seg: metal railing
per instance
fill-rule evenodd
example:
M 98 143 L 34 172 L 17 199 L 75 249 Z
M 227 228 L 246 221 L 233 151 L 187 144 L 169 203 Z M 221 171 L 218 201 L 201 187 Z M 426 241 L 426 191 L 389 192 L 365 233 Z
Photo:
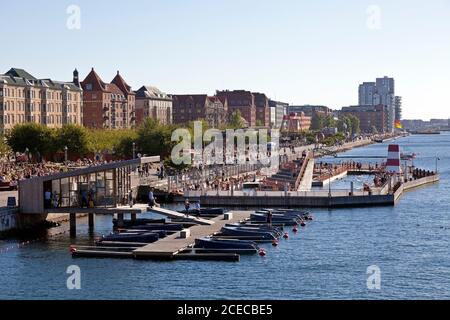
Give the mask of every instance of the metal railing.
M 374 189 L 370 192 L 361 190 L 341 189 L 335 189 L 330 191 L 328 190 L 315 190 L 293 191 L 268 191 L 246 190 L 186 190 L 184 194 L 185 197 L 197 198 L 202 196 L 215 197 L 228 197 L 232 196 L 239 197 L 306 197 L 340 197 L 353 196 L 386 195 L 384 189 Z

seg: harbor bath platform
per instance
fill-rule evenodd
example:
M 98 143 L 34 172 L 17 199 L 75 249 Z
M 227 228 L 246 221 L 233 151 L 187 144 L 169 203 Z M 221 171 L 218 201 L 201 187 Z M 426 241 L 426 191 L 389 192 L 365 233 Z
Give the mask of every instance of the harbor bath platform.
M 189 228 L 190 236 L 183 238 L 180 237 L 180 233 L 176 233 L 172 235 L 137 249 L 133 251 L 134 258 L 139 259 L 147 259 L 168 260 L 176 258 L 176 255 L 195 244 L 195 239 L 214 235 L 219 232 L 224 225 L 242 222 L 250 218 L 251 211 L 235 211 L 228 213 L 230 219 L 226 220 L 223 215 L 211 220 L 212 224 L 208 225 L 199 225 Z

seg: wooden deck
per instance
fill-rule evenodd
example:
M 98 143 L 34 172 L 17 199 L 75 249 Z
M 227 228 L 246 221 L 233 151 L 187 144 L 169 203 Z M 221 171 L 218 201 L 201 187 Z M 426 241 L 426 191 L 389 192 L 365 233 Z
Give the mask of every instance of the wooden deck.
M 179 238 L 179 232 L 166 238 L 160 240 L 156 242 L 137 249 L 133 251 L 135 258 L 140 259 L 171 259 L 178 253 L 195 244 L 195 239 L 216 234 L 225 224 L 232 223 L 236 223 L 247 219 L 250 217 L 251 211 L 233 211 L 233 220 L 223 220 L 223 215 L 211 220 L 214 223 L 210 225 L 203 225 L 195 226 L 190 228 L 191 236 L 186 239 Z
M 153 209 L 147 208 L 146 211 L 149 212 L 155 213 L 166 216 L 170 218 L 180 218 L 197 223 L 203 225 L 210 225 L 215 223 L 210 220 L 205 219 L 194 217 L 196 216 L 186 216 L 185 214 L 175 211 L 163 208 L 157 207 L 151 208 Z

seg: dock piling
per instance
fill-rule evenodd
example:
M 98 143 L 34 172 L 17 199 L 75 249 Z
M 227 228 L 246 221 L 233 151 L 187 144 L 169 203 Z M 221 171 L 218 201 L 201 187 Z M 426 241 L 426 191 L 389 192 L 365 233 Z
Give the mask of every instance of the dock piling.
M 75 236 L 76 238 L 76 215 L 75 213 L 71 213 L 69 214 L 70 222 L 70 237 L 74 238 Z
M 88 216 L 88 220 L 89 230 L 93 230 L 94 228 L 94 215 L 93 213 L 89 213 Z
M 122 213 L 118 213 L 117 216 L 117 221 L 118 221 L 117 225 L 119 228 L 123 228 L 124 226 L 124 214 Z

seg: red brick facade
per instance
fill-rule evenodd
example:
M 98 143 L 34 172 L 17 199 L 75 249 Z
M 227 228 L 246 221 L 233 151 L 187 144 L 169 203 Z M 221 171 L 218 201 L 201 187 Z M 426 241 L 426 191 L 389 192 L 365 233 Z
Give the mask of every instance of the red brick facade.
M 174 124 L 186 124 L 193 121 L 202 120 L 207 121 L 209 126 L 213 127 L 217 127 L 221 124 L 226 122 L 226 109 L 221 100 L 217 97 L 210 97 L 206 95 L 172 95 L 173 103 L 173 112 L 172 116 Z
M 131 128 L 135 127 L 135 95 L 130 86 L 123 79 L 118 72 L 116 76 L 110 84 L 104 83 L 94 70 L 93 68 L 81 85 L 84 91 L 83 99 L 84 105 L 83 123 L 85 127 L 94 128 L 107 128 L 111 129 L 122 128 Z
M 271 124 L 270 123 L 270 111 L 269 100 L 265 94 L 259 93 L 253 93 L 254 97 L 255 97 L 256 115 L 256 125 L 264 126 L 269 128 Z
M 240 90 L 230 91 L 217 91 L 216 95 L 223 101 L 226 100 L 227 102 L 228 116 L 232 115 L 236 110 L 240 110 L 241 116 L 247 121 L 249 127 L 256 127 L 256 113 L 255 96 L 249 91 Z

